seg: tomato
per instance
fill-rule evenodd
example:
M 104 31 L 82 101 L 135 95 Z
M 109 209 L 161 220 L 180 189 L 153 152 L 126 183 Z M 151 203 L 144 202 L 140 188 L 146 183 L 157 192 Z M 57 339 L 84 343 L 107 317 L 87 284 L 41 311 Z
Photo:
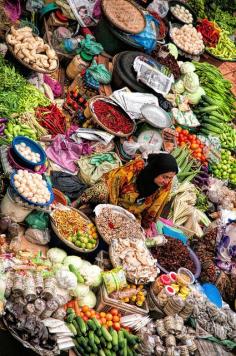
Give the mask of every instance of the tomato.
M 199 145 L 195 143 L 192 143 L 191 145 L 191 149 L 196 150 L 199 148 Z
M 90 310 L 90 309 L 87 305 L 83 305 L 85 306 L 82 306 L 82 312 L 84 313 Z
M 113 316 L 117 316 L 119 312 L 118 309 L 114 308 L 112 308 L 109 313 L 113 315 Z
M 182 130 L 182 134 L 186 136 L 186 134 L 187 136 L 189 132 L 187 131 L 189 130 Z
M 106 318 L 101 318 L 100 321 L 102 325 L 106 325 L 107 321 Z
M 101 312 L 100 315 L 101 318 L 105 318 L 106 317 L 106 313 L 105 312 Z
M 91 317 L 95 317 L 96 315 L 96 311 L 92 309 L 91 312 Z
M 119 322 L 120 321 L 120 317 L 116 315 L 114 315 L 112 320 L 114 321 L 112 322 Z
M 113 322 L 109 320 L 108 322 L 107 320 L 106 326 L 108 327 L 112 327 L 113 326 Z
M 109 312 L 106 316 L 106 320 L 109 321 L 111 321 L 113 318 L 112 314 L 110 313 Z
M 85 313 L 88 318 L 91 318 L 92 315 L 90 311 L 88 311 Z
M 113 328 L 117 331 L 119 331 L 121 327 L 120 325 L 121 324 L 117 322 L 113 324 Z
M 181 127 L 177 127 L 175 130 L 180 133 L 182 130 L 182 128 Z
M 101 314 L 97 313 L 95 314 L 95 318 L 99 320 L 100 319 L 100 315 Z
M 82 311 L 80 314 L 81 318 L 82 317 L 85 315 Z
M 186 143 L 182 141 L 181 143 L 180 141 L 180 147 L 186 146 L 185 145 Z
M 81 318 L 85 321 L 88 321 L 88 317 L 85 315 Z

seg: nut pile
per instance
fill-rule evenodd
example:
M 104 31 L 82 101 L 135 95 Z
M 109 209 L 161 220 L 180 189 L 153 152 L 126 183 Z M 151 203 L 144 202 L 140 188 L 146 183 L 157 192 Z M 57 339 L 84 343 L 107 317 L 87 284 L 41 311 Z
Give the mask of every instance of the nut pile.
M 55 51 L 47 44 L 45 44 L 43 39 L 37 36 L 33 35 L 32 28 L 26 26 L 18 29 L 15 29 L 12 25 L 10 32 L 6 38 L 7 43 L 13 47 L 14 54 L 20 59 L 24 61 L 26 64 L 31 65 L 34 70 L 45 70 L 52 71 L 57 69 L 58 63 L 58 58 Z
M 96 224 L 98 229 L 100 233 L 109 244 L 113 239 L 124 238 L 140 239 L 144 239 L 144 235 L 142 231 L 139 223 L 131 219 L 123 214 L 113 210 L 110 208 L 103 208 L 99 214 L 96 219 Z

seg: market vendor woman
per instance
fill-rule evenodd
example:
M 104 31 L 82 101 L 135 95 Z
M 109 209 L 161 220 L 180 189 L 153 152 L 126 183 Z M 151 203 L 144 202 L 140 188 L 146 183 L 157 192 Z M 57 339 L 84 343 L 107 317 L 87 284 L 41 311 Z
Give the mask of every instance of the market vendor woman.
M 102 180 L 86 190 L 73 205 L 78 207 L 88 203 L 95 205 L 102 203 L 108 203 L 120 206 L 132 213 L 139 219 L 144 227 L 148 227 L 149 223 L 157 220 L 161 213 L 168 199 L 173 178 L 178 172 L 178 167 L 175 158 L 169 154 L 166 153 L 152 154 L 148 156 L 147 165 L 141 156 L 123 166 L 113 170 L 103 176 Z

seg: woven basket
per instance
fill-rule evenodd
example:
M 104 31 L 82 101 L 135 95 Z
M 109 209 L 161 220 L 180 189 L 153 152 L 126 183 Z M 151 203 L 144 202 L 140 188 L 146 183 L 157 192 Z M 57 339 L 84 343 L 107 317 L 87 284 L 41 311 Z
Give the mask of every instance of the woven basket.
M 96 308 L 97 312 L 103 312 L 101 311 L 108 312 L 111 308 L 115 308 L 119 310 L 123 317 L 123 315 L 137 314 L 145 316 L 147 315 L 149 311 L 147 302 L 145 300 L 143 307 L 143 308 L 128 304 L 121 301 L 110 298 L 107 293 L 105 286 L 101 286 L 103 287 L 100 287 L 99 292 L 97 298 L 97 304 Z
M 163 318 L 165 315 L 165 314 L 160 308 L 159 304 L 155 295 L 152 289 L 152 287 L 150 287 L 149 292 L 147 295 L 147 299 L 148 305 L 150 311 L 154 311 L 158 313 L 159 317 L 159 318 Z
M 137 5 L 127 0 L 102 0 L 102 7 L 103 11 L 109 22 L 122 31 L 133 34 L 139 33 L 143 31 L 146 25 L 146 21 L 144 16 L 141 10 L 137 6 Z
M 98 95 L 98 96 L 93 97 L 90 101 L 89 99 L 89 107 L 91 115 L 94 121 L 101 127 L 106 131 L 111 134 L 118 137 L 128 137 L 131 135 L 132 135 L 136 128 L 136 126 L 133 122 L 133 128 L 130 133 L 127 134 L 119 132 L 115 132 L 106 127 L 104 124 L 102 124 L 96 114 L 94 113 L 93 108 L 93 104 L 98 100 L 102 100 L 107 102 L 113 105 L 114 106 L 116 106 L 114 102 L 110 99 L 106 97 Z
M 5 40 L 8 47 L 9 52 L 17 59 L 17 61 L 27 68 L 35 72 L 46 74 L 49 74 L 54 72 L 58 69 L 59 65 L 59 60 L 57 57 L 57 66 L 56 68 L 52 70 L 44 69 L 37 69 L 33 68 L 30 64 L 27 63 L 16 55 L 14 51 L 13 46 L 8 43 L 7 38 L 8 33 L 9 35 L 10 30 L 9 30 L 6 35 L 6 39 Z M 33 33 L 31 34 L 35 37 L 39 37 Z
M 53 217 L 50 217 L 51 221 L 51 225 L 53 230 L 59 239 L 66 245 L 75 251 L 83 253 L 90 253 L 96 250 L 98 246 L 99 242 L 99 239 L 97 239 L 97 243 L 94 249 L 89 250 L 87 249 L 77 247 L 76 245 L 66 239 L 61 235 L 53 221 Z M 84 218 L 84 219 L 88 221 L 88 224 L 91 224 L 92 222 L 85 214 L 78 210 L 71 207 L 69 208 L 76 211 Z

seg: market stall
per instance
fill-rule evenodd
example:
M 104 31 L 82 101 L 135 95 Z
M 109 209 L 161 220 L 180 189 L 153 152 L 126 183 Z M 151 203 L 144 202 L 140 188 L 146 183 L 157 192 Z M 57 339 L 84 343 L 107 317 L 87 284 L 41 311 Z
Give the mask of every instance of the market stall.
M 18 345 L 29 355 L 110 356 L 144 356 L 233 355 L 236 348 L 236 147 L 235 65 L 236 58 L 234 5 L 227 1 L 154 1 L 103 0 L 37 1 L 0 1 L 0 183 L 0 356 L 20 355 Z

